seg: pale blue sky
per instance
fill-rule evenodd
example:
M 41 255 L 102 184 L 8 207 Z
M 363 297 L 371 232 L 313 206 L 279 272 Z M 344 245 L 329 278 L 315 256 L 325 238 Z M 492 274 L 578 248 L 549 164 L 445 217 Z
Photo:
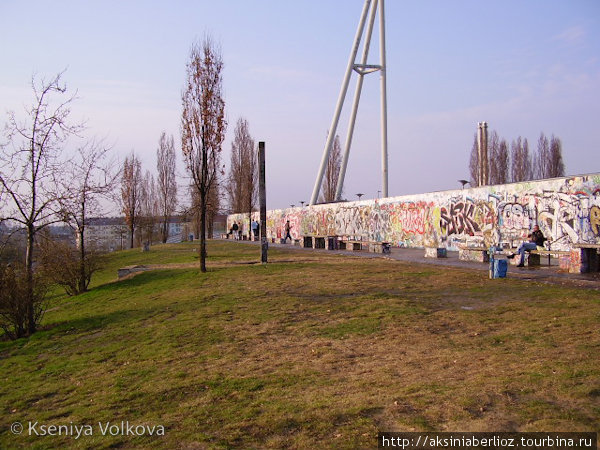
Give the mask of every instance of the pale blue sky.
M 232 131 L 239 116 L 247 118 L 254 139 L 267 141 L 267 195 L 270 209 L 309 200 L 364 0 L 146 1 L 32 1 L 0 0 L 0 124 L 5 122 L 7 108 L 22 111 L 22 105 L 31 101 L 30 78 L 33 73 L 51 76 L 67 67 L 64 80 L 80 94 L 72 114 L 88 119 L 89 135 L 106 136 L 121 159 L 133 149 L 142 157 L 146 168 L 155 169 L 155 151 L 162 130 L 179 138 L 180 96 L 190 44 L 208 33 L 220 44 L 225 65 L 224 82 L 229 129 L 222 158 L 228 163 Z M 468 157 L 478 122 L 484 120 L 504 138 L 527 137 L 533 150 L 541 131 L 561 137 L 568 174 L 600 171 L 598 152 L 600 140 L 600 0 L 525 1 L 414 1 L 386 0 L 388 87 L 389 192 L 391 196 L 457 188 L 459 178 L 468 178 Z M 359 191 L 375 198 L 380 187 L 379 76 L 375 73 L 366 78 L 346 180 L 345 196 L 352 200 Z M 339 134 L 344 139 L 348 112 L 343 113 Z M 378 63 L 376 38 L 369 63 Z M 354 92 L 354 78 L 348 93 Z

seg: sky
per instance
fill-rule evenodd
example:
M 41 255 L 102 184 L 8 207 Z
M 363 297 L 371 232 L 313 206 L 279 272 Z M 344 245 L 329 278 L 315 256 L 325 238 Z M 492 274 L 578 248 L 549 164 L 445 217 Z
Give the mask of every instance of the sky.
M 267 209 L 284 208 L 310 200 L 363 5 L 364 0 L 231 0 L 159 1 L 0 0 L 0 126 L 5 123 L 8 109 L 23 117 L 23 107 L 32 101 L 31 76 L 50 77 L 64 70 L 63 80 L 79 97 L 72 107 L 72 119 L 87 121 L 86 138 L 104 138 L 121 161 L 133 150 L 142 160 L 145 169 L 156 171 L 156 150 L 161 132 L 173 135 L 177 144 L 180 140 L 181 95 L 190 46 L 208 35 L 219 45 L 224 63 L 223 81 L 228 129 L 221 156 L 228 167 L 234 126 L 240 116 L 247 120 L 253 140 L 266 142 Z M 561 137 L 567 175 L 600 172 L 600 2 L 596 0 L 506 0 L 499 2 L 429 0 L 385 1 L 386 35 L 389 177 L 389 196 L 457 189 L 459 179 L 469 178 L 468 161 L 478 122 L 483 121 L 509 142 L 519 136 L 527 138 L 533 151 L 541 132 Z M 363 192 L 363 199 L 376 198 L 381 190 L 381 159 L 379 73 L 365 77 L 343 195 L 350 201 Z M 353 75 L 337 133 L 344 142 L 357 75 Z M 377 26 L 371 44 L 369 64 L 379 64 Z M 182 187 L 187 182 L 183 163 L 179 154 L 178 168 Z

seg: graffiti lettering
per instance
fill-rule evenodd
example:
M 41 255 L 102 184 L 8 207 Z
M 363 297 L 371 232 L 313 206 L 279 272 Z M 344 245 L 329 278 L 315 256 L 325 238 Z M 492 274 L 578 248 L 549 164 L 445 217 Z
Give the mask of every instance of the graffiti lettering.
M 441 214 L 440 227 L 446 235 L 459 234 L 467 234 L 472 236 L 477 232 L 482 231 L 473 218 L 475 207 L 472 203 L 466 203 L 461 201 L 450 205 L 449 210 L 444 207 L 441 208 Z
M 401 208 L 397 212 L 397 216 L 404 232 L 409 233 L 424 234 L 425 230 L 425 209 L 422 205 L 421 207 L 410 204 L 406 207 Z
M 501 212 L 500 219 L 500 226 L 508 230 L 514 230 L 529 229 L 529 218 L 527 212 L 521 204 L 504 204 Z

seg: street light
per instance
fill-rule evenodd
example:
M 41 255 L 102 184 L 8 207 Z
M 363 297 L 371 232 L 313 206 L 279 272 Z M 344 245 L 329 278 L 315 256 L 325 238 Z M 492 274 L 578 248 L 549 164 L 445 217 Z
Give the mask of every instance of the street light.
M 290 205 L 292 209 L 293 208 L 295 207 L 295 204 L 292 204 Z
M 462 184 L 462 189 L 464 189 L 465 185 L 471 183 L 467 180 L 462 179 L 457 181 Z
M 301 206 L 303 207 L 305 202 L 306 201 L 300 201 Z
M 361 197 L 365 194 L 363 193 L 358 193 L 356 194 L 360 202 Z

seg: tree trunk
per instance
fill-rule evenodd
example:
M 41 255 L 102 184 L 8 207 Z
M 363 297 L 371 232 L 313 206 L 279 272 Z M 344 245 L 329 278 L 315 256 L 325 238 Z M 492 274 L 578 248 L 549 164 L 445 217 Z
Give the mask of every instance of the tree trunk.
M 128 248 L 133 249 L 134 247 L 134 227 L 133 225 L 129 227 L 130 241 L 130 247 Z
M 26 261 L 26 273 L 27 295 L 26 301 L 27 323 L 27 331 L 29 335 L 33 334 L 36 330 L 35 316 L 34 311 L 34 299 L 33 258 L 35 230 L 33 225 L 27 225 L 27 238 Z
M 200 264 L 201 272 L 206 273 L 206 191 L 203 189 L 201 192 L 200 223 Z
M 163 220 L 162 229 L 162 243 L 164 244 L 167 242 L 168 238 L 168 218 L 165 217 Z
M 80 264 L 79 271 L 78 290 L 77 294 L 87 291 L 87 285 L 85 263 L 85 258 L 86 252 L 85 254 L 84 235 L 84 228 L 80 226 L 78 230 L 79 236 L 79 240 L 80 244 L 79 253 Z

